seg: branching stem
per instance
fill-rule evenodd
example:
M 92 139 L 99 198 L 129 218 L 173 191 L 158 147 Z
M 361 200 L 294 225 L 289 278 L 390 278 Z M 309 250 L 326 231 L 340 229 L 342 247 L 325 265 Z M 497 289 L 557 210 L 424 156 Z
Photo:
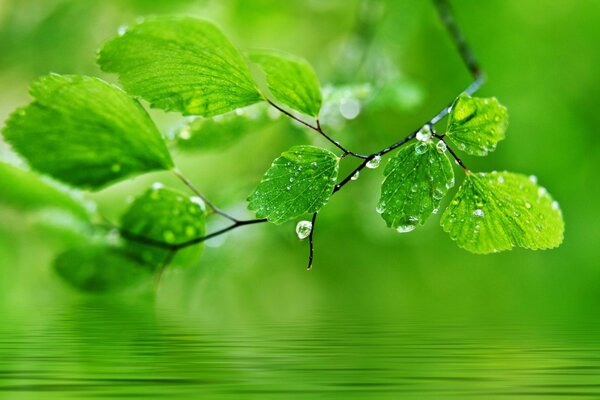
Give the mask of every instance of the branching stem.
M 371 160 L 389 153 L 414 139 L 421 128 L 427 126 L 432 129 L 433 136 L 445 143 L 448 151 L 467 174 L 470 172 L 462 161 L 444 139 L 444 135 L 438 135 L 432 127 L 449 114 L 453 103 L 450 103 L 418 129 L 402 139 L 370 155 L 364 155 L 350 151 L 339 142 L 330 137 L 322 128 L 319 119 L 314 125 L 299 118 L 267 98 L 266 100 L 271 106 L 293 120 L 316 132 L 336 147 L 343 152 L 340 159 L 350 156 L 361 159 L 361 163 L 333 189 L 333 195 L 351 181 L 354 176 L 366 167 Z M 199 197 L 203 200 L 212 211 L 232 221 L 231 225 L 206 235 L 182 243 L 172 244 L 133 234 L 122 229 L 120 233 L 124 238 L 155 247 L 170 250 L 166 260 L 166 265 L 170 262 L 178 250 L 200 243 L 242 226 L 251 225 L 266 222 L 266 219 L 240 220 L 228 214 L 217 207 L 204 195 L 177 169 L 173 169 L 174 174 Z M 433 0 L 442 21 L 459 53 L 461 59 L 469 71 L 474 80 L 463 92 L 472 95 L 484 84 L 485 77 L 474 55 L 454 19 L 452 11 L 448 0 Z M 311 269 L 313 264 L 314 250 L 314 244 L 313 237 L 317 213 L 312 213 L 312 227 L 309 237 L 309 256 L 307 269 Z

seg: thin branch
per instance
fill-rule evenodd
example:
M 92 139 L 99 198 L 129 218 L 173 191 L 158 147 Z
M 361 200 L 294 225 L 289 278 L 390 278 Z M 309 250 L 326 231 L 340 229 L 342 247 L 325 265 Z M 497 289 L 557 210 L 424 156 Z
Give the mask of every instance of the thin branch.
M 194 194 L 204 201 L 207 205 L 213 212 L 222 216 L 228 219 L 233 222 L 240 222 L 236 218 L 228 214 L 219 208 L 206 197 L 203 193 L 199 191 L 184 174 L 175 167 L 172 171 Z
M 446 150 L 451 154 L 458 165 L 462 167 L 465 172 L 469 172 L 469 170 L 463 162 L 454 151 L 448 144 L 444 139 L 444 135 L 439 135 L 436 133 L 432 131 L 432 136 L 435 137 L 444 143 L 446 147 Z
M 357 158 L 365 159 L 369 156 L 359 154 L 348 150 L 337 141 L 332 138 L 324 132 L 318 119 L 316 121 L 316 126 L 309 123 L 299 118 L 294 115 L 270 100 L 266 99 L 269 104 L 288 117 L 301 124 L 309 128 L 318 133 L 335 146 L 343 152 L 343 156 L 349 155 L 353 156 Z
M 314 246 L 313 237 L 315 229 L 315 225 L 318 212 L 314 212 L 312 217 L 311 224 L 311 230 L 309 236 L 309 258 L 307 266 L 307 270 L 308 270 L 312 269 L 313 263 L 314 250 Z
M 119 231 L 122 237 L 126 239 L 150 246 L 173 251 L 177 251 L 203 242 L 207 240 L 221 235 L 236 228 L 243 226 L 266 222 L 268 219 L 256 219 L 250 220 L 237 221 L 226 227 L 212 233 L 179 243 L 169 243 L 144 236 L 132 233 L 124 229 L 120 229 Z

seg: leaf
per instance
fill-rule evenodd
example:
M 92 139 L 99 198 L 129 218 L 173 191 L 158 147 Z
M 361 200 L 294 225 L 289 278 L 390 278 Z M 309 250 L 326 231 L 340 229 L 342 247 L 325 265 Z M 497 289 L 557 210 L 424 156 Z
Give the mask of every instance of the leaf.
M 563 241 L 564 225 L 562 214 L 557 202 L 552 199 L 546 189 L 537 185 L 536 178 L 508 172 L 492 172 L 475 174 L 469 173 L 452 202 L 442 216 L 441 225 L 460 246 L 472 252 L 483 254 L 507 250 L 515 246 L 531 249 L 545 249 L 557 247 Z
M 89 216 L 85 206 L 81 200 L 77 198 L 71 193 L 29 171 L 24 170 L 14 166 L 0 162 L 0 182 L 2 182 L 2 188 L 0 191 L 0 204 L 25 212 L 36 211 L 47 209 L 55 209 L 65 211 L 82 220 L 87 220 Z
M 206 235 L 206 212 L 204 204 L 200 198 L 191 198 L 178 191 L 156 185 L 134 201 L 121 219 L 121 227 L 130 234 L 170 244 L 179 244 Z M 166 257 L 168 250 L 155 247 L 135 241 L 129 240 L 127 247 L 131 252 L 137 254 L 143 262 L 153 267 L 160 266 Z M 190 250 L 186 248 L 187 256 L 181 259 L 193 258 L 197 259 L 202 251 L 204 245 L 200 244 Z
M 24 157 L 34 169 L 67 183 L 84 188 L 97 189 L 127 177 L 149 171 L 173 168 L 173 163 L 167 148 L 160 134 L 148 115 L 138 102 L 119 89 L 99 79 L 82 76 L 65 76 L 50 74 L 33 83 L 30 91 L 35 100 L 28 105 L 14 112 L 10 117 L 3 132 L 6 139 L 20 155 Z
M 339 158 L 330 151 L 316 147 L 303 145 L 290 148 L 274 161 L 255 190 L 248 198 L 249 203 L 248 208 L 256 213 L 257 218 L 266 218 L 271 222 L 278 224 L 307 213 L 317 212 L 329 199 L 332 194 L 338 174 Z
M 208 21 L 186 17 L 159 17 L 146 20 L 130 28 L 126 33 L 107 42 L 99 53 L 98 62 L 103 71 L 118 73 L 120 81 L 127 91 L 150 102 L 152 107 L 170 111 L 178 111 L 186 115 L 201 115 L 207 117 L 220 114 L 261 101 L 262 98 L 250 76 L 248 68 L 240 54 L 217 27 Z
M 463 93 L 457 98 L 453 104 L 449 115 L 446 135 L 453 142 L 457 144 L 459 149 L 465 151 L 469 154 L 479 156 L 485 156 L 490 152 L 495 150 L 497 143 L 505 138 L 505 133 L 508 126 L 508 113 L 506 108 L 500 104 L 496 98 L 475 98 Z
M 263 70 L 266 75 L 268 87 L 275 98 L 292 109 L 313 117 L 317 117 L 322 103 L 322 99 L 318 79 L 314 71 L 308 62 L 303 59 L 283 52 L 264 50 L 257 50 L 249 53 L 250 60 L 255 63 Z
M 445 153 L 440 153 L 431 142 L 427 143 L 419 141 L 400 149 L 399 153 L 387 163 L 384 173 L 386 177 L 382 186 L 380 199 L 377 208 L 388 227 L 395 228 L 400 232 L 408 232 L 413 230 L 417 224 L 423 224 L 432 213 L 437 211 L 441 200 L 454 184 L 454 175 L 451 164 Z
M 73 287 L 83 291 L 100 293 L 117 292 L 141 283 L 150 277 L 150 271 L 133 259 L 120 249 L 106 245 L 95 244 L 82 246 L 73 248 L 59 255 L 55 260 L 53 266 L 56 273 Z
M 263 107 L 255 108 L 261 104 L 257 104 L 246 108 L 237 112 L 232 112 L 214 117 L 210 118 L 198 117 L 183 126 L 176 134 L 178 148 L 188 151 L 207 151 L 223 149 L 234 144 L 252 132 L 260 129 L 268 120 L 266 111 Z

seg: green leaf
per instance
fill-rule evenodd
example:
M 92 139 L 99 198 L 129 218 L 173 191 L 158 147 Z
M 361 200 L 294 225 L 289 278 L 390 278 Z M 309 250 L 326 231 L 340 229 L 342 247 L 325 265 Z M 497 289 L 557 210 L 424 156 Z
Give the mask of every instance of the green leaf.
M 266 218 L 271 222 L 278 224 L 307 213 L 317 212 L 329 199 L 332 194 L 338 174 L 339 158 L 330 151 L 312 146 L 294 146 L 276 158 L 258 186 L 248 198 L 249 203 L 248 208 L 256 213 L 257 218 Z
M 138 102 L 119 89 L 99 79 L 82 76 L 63 76 L 52 74 L 44 77 L 32 84 L 30 91 L 35 100 L 12 114 L 6 124 L 3 134 L 17 152 L 23 156 L 34 169 L 67 183 L 84 188 L 97 189 L 127 177 L 149 171 L 172 168 L 173 164 L 167 148 L 160 134 L 148 115 Z
M 135 199 L 121 219 L 121 228 L 134 235 L 169 244 L 179 244 L 206 235 L 206 212 L 204 204 L 201 199 L 188 196 L 178 191 L 157 185 Z M 161 265 L 165 258 L 168 250 L 154 247 L 131 240 L 127 246 L 130 252 L 136 254 L 145 263 L 153 267 Z M 197 259 L 200 255 L 203 248 L 202 243 L 184 250 L 187 254 L 177 261 L 190 258 Z
M 262 107 L 256 108 L 262 104 L 258 104 L 246 108 L 237 112 L 233 112 L 210 118 L 198 117 L 189 122 L 176 132 L 177 148 L 188 151 L 207 151 L 224 149 L 238 142 L 247 135 L 259 129 L 269 121 L 266 110 Z
M 118 36 L 106 43 L 99 53 L 98 63 L 104 71 L 118 73 L 120 81 L 127 91 L 150 102 L 152 107 L 158 108 L 168 111 L 178 111 L 186 115 L 200 115 L 208 117 L 220 114 L 261 101 L 262 98 L 250 76 L 248 68 L 240 54 L 216 26 L 207 21 L 185 17 L 159 17 L 146 20 L 130 28 L 125 34 Z
M 388 162 L 384 172 L 386 177 L 382 186 L 380 199 L 377 208 L 388 227 L 394 228 L 401 232 L 408 232 L 413 230 L 417 224 L 423 224 L 432 213 L 437 211 L 441 200 L 454 184 L 454 176 L 451 164 L 445 153 L 440 153 L 431 142 L 427 143 L 419 141 L 400 149 L 397 155 Z
M 73 248 L 59 255 L 55 260 L 53 266 L 56 273 L 72 286 L 83 291 L 100 293 L 117 292 L 139 284 L 150 277 L 150 271 L 120 249 L 106 245 L 95 244 Z
M 250 60 L 258 65 L 265 72 L 269 89 L 275 98 L 284 104 L 293 109 L 310 116 L 317 117 L 321 108 L 322 100 L 318 79 L 314 71 L 308 62 L 301 58 L 281 52 L 265 50 L 257 50 L 249 53 Z
M 459 149 L 464 151 L 471 155 L 484 156 L 490 152 L 495 150 L 497 143 L 505 138 L 505 133 L 508 126 L 508 113 L 506 108 L 500 104 L 496 98 L 475 98 L 463 93 L 457 98 L 453 104 L 449 115 L 446 135 L 453 142 L 457 144 Z
M 564 225 L 562 214 L 557 202 L 553 200 L 545 188 L 538 186 L 536 178 L 508 172 L 492 172 L 475 174 L 469 173 L 454 199 L 442 216 L 441 225 L 460 246 L 472 252 L 483 254 L 507 250 L 515 246 L 531 249 L 545 249 L 557 247 L 563 241 Z
M 14 166 L 0 162 L 0 182 L 2 182 L 2 190 L 0 190 L 0 204 L 25 212 L 36 211 L 47 209 L 54 209 L 66 211 L 79 219 L 86 220 L 90 217 L 82 200 L 78 199 L 71 193 L 61 188 L 57 185 L 29 171 L 24 170 Z

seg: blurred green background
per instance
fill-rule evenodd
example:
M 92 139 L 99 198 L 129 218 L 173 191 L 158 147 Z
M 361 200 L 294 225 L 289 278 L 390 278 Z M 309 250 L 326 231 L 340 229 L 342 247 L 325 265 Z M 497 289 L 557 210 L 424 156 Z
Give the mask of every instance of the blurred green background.
M 343 314 L 351 317 L 401 320 L 412 314 L 429 320 L 466 319 L 472 321 L 595 321 L 600 303 L 600 185 L 594 180 L 600 166 L 598 134 L 600 7 L 595 0 L 541 2 L 516 0 L 453 1 L 456 18 L 489 78 L 479 95 L 496 96 L 508 107 L 511 119 L 507 138 L 489 158 L 463 158 L 471 170 L 507 170 L 536 175 L 560 203 L 566 220 L 565 242 L 553 251 L 514 251 L 488 256 L 472 255 L 458 248 L 439 227 L 439 215 L 432 217 L 426 226 L 406 235 L 387 229 L 375 209 L 384 168 L 366 171 L 332 200 L 320 214 L 316 234 L 316 258 L 314 270 L 306 272 L 307 244 L 296 239 L 293 222 L 281 226 L 263 225 L 243 228 L 209 243 L 200 263 L 192 268 L 170 270 L 164 275 L 155 303 L 161 308 L 177 308 L 186 320 L 212 324 L 235 324 L 257 320 L 300 320 L 317 315 Z M 4 120 L 17 106 L 28 103 L 27 84 L 48 72 L 96 75 L 115 83 L 115 77 L 103 74 L 94 62 L 97 48 L 120 28 L 140 16 L 155 14 L 186 14 L 214 20 L 239 48 L 259 47 L 278 48 L 307 58 L 314 66 L 322 84 L 391 82 L 376 106 L 363 108 L 359 117 L 329 132 L 357 152 L 371 152 L 404 137 L 441 109 L 471 81 L 430 2 L 334 0 L 323 1 L 229 0 L 118 0 L 0 0 L 0 120 Z M 49 229 L 44 222 L 48 214 L 22 212 L 0 203 L 0 311 L 16 314 L 20 307 L 37 308 L 78 301 L 82 296 L 65 285 L 50 269 L 51 259 L 74 238 Z M 312 134 L 276 120 L 245 135 L 225 149 L 191 152 L 174 149 L 179 166 L 212 200 L 238 216 L 248 216 L 244 201 L 274 157 L 295 143 L 325 144 Z M 99 201 L 99 210 L 113 220 L 124 211 L 131 195 L 137 195 L 155 181 L 181 187 L 168 173 L 156 173 L 129 180 L 87 197 Z M 174 131 L 183 121 L 176 114 L 151 111 L 165 135 Z M 0 159 L 19 162 L 6 144 L 0 143 Z M 460 183 L 462 171 L 455 170 Z

